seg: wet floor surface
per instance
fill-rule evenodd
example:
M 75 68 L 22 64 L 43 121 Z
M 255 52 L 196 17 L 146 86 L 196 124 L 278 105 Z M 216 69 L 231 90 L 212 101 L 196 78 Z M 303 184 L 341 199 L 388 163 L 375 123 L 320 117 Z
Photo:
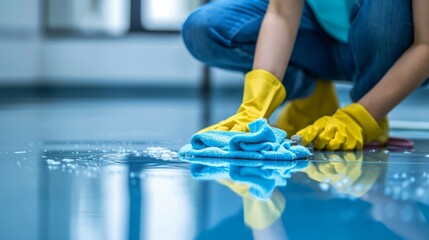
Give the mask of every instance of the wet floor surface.
M 229 97 L 207 103 L 202 98 L 107 99 L 45 99 L 28 102 L 0 104 L 0 213 L 0 239 L 363 239 L 429 239 L 429 132 L 398 129 L 391 132 L 415 140 L 415 149 L 369 149 L 353 152 L 314 152 L 310 159 L 291 162 L 265 162 L 224 160 L 219 164 L 212 164 L 206 159 L 178 159 L 177 150 L 188 142 L 191 135 L 206 124 L 228 115 L 236 108 L 237 98 Z M 394 117 L 399 120 L 409 108 L 405 107 L 395 110 Z

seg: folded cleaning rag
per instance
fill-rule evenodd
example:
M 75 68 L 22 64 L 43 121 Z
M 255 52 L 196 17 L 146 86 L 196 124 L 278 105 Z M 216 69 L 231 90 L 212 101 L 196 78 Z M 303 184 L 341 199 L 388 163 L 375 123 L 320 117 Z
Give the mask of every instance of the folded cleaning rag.
M 310 155 L 310 151 L 305 147 L 298 145 L 292 145 L 291 141 L 286 139 L 287 133 L 283 130 L 271 127 L 266 120 L 262 118 L 249 123 L 250 132 L 207 131 L 207 132 L 194 134 L 191 139 L 191 144 L 184 145 L 179 151 L 179 156 L 186 156 L 220 158 L 232 158 L 265 160 L 286 160 L 303 159 Z
M 274 161 L 248 160 L 224 159 L 220 160 L 216 158 L 207 158 L 203 159 L 193 158 L 181 159 L 191 163 L 190 170 L 193 177 L 200 180 L 212 180 L 229 179 L 235 182 L 239 182 L 244 184 L 249 185 L 249 193 L 258 199 L 265 200 L 270 197 L 276 186 L 286 186 L 287 180 L 291 177 L 291 173 L 305 169 L 310 163 L 306 160 L 283 161 L 272 162 Z

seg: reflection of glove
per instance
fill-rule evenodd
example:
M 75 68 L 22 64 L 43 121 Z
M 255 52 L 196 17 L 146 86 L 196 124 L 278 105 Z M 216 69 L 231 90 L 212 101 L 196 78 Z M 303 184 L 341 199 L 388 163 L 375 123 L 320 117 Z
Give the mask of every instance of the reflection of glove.
M 279 192 L 276 189 L 268 200 L 264 201 L 259 200 L 252 197 L 243 197 L 244 219 L 245 223 L 249 226 L 255 229 L 265 229 L 271 225 L 278 220 L 281 216 L 285 209 L 286 201 L 283 195 Z
M 281 82 L 272 74 L 266 70 L 256 69 L 246 74 L 244 88 L 243 100 L 236 114 L 225 120 L 201 130 L 200 132 L 205 132 L 211 130 L 234 131 L 238 131 L 249 132 L 248 123 L 249 123 L 259 118 L 269 118 L 276 108 L 282 103 L 286 96 L 286 91 Z
M 243 201 L 245 223 L 249 226 L 255 229 L 264 229 L 268 227 L 280 218 L 285 208 L 285 200 L 282 194 L 275 190 L 275 186 L 285 186 L 292 173 L 306 168 L 310 162 L 301 160 L 299 161 L 294 161 L 283 165 L 279 164 L 277 168 L 267 166 L 257 167 L 251 167 L 235 166 L 231 165 L 229 173 L 232 180 L 223 179 L 218 181 L 227 186 L 233 191 L 242 197 Z
M 297 134 L 301 135 L 303 140 L 303 144 L 307 145 L 313 141 L 315 149 L 340 150 L 338 149 L 345 150 L 362 149 L 364 144 L 365 143 L 373 140 L 382 134 L 382 130 L 378 124 L 366 109 L 361 105 L 357 103 L 354 103 L 346 107 L 338 110 L 331 116 L 322 117 L 311 125 L 299 131 Z
M 285 208 L 286 201 L 282 194 L 275 190 L 272 194 L 269 199 L 264 200 L 260 200 L 253 197 L 249 192 L 249 185 L 241 183 L 234 182 L 230 180 L 226 179 L 222 179 L 217 181 L 228 187 L 243 198 L 244 217 L 245 223 L 252 228 L 257 229 L 264 229 L 268 227 L 280 218 Z
M 198 179 L 207 180 L 216 180 L 220 183 L 228 187 L 233 191 L 242 197 L 243 201 L 245 223 L 251 227 L 257 229 L 264 229 L 268 227 L 279 219 L 283 212 L 285 207 L 285 200 L 282 194 L 275 190 L 275 186 L 285 186 L 292 173 L 304 169 L 308 166 L 309 161 L 305 160 L 289 161 L 260 161 L 248 160 L 226 159 L 203 159 L 193 158 L 185 161 L 191 162 L 190 170 L 193 177 Z
M 293 100 L 289 102 L 281 109 L 276 121 L 275 126 L 286 131 L 289 137 L 293 135 L 298 131 L 311 124 L 319 118 L 323 116 L 332 115 L 339 107 L 335 89 L 332 81 L 317 80 L 315 89 L 312 94 L 306 98 Z
M 314 160 L 328 159 L 322 162 L 317 161 L 311 162 L 307 168 L 303 170 L 310 178 L 319 182 L 331 185 L 338 193 L 342 193 L 357 197 L 363 196 L 374 184 L 380 173 L 380 166 L 366 166 L 363 161 L 385 161 L 388 157 L 388 155 L 382 151 L 364 153 L 360 151 L 358 152 L 314 152 Z

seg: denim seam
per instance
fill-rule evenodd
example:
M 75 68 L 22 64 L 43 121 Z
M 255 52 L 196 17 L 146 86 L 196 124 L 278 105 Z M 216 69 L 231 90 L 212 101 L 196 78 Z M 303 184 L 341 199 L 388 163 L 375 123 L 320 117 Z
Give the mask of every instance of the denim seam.
M 336 47 L 336 45 L 332 45 L 331 48 L 331 53 L 335 56 L 340 56 L 338 57 L 334 57 L 335 65 L 336 63 L 336 68 L 339 69 L 341 75 L 347 75 L 344 73 L 345 65 L 344 63 L 345 61 L 343 57 L 341 53 L 340 55 L 339 48 Z M 346 79 L 340 79 L 343 80 L 348 80 Z
M 362 5 L 360 1 L 361 0 L 356 0 L 356 4 L 360 9 L 362 6 Z
M 241 27 L 236 27 L 238 28 L 234 31 L 233 32 L 231 35 L 231 42 L 233 42 L 233 40 L 237 35 L 239 32 L 240 31 L 244 28 L 243 25 L 244 24 L 240 24 Z M 252 19 L 248 21 L 247 20 L 248 24 L 255 22 L 257 20 L 259 20 L 263 18 L 261 17 L 256 17 Z M 259 35 L 259 31 L 258 29 L 258 33 Z
M 249 57 L 253 58 L 252 57 L 254 58 L 254 54 L 249 53 L 245 51 L 239 47 L 235 47 L 234 50 L 238 52 L 240 52 L 238 53 L 247 56 L 245 57 Z
M 255 55 L 244 50 L 239 46 L 245 44 L 249 44 L 252 42 L 244 42 L 236 46 L 236 42 L 234 39 L 243 28 L 244 25 L 242 24 L 237 24 L 238 26 L 232 33 L 230 38 L 225 37 L 225 35 L 221 34 L 217 29 L 213 28 L 211 28 L 211 30 L 216 32 L 218 34 L 217 35 L 221 36 L 231 43 L 232 46 L 226 46 L 231 48 L 239 54 L 244 55 L 244 56 L 253 58 L 254 56 Z M 261 17 L 255 17 L 250 20 L 246 21 L 249 25 L 250 24 L 256 21 L 259 21 L 263 18 Z M 256 43 L 255 41 L 254 45 Z

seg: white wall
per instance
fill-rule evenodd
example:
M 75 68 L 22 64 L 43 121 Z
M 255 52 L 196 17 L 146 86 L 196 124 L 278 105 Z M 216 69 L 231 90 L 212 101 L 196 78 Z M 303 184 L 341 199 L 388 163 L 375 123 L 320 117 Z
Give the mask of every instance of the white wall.
M 0 1 L 0 83 L 26 84 L 34 82 L 39 70 L 39 63 L 38 59 L 39 51 L 38 33 L 39 25 L 39 13 L 37 1 L 33 0 L 16 0 L 12 1 Z
M 7 28 L 13 29 L 34 31 L 39 25 L 40 20 L 38 22 L 39 14 L 39 0 L 16 0 L 10 1 L 6 0 L 2 0 L 0 3 L 0 29 Z
M 163 85 L 172 84 L 182 84 L 191 85 L 196 84 L 201 72 L 201 65 L 192 59 L 188 54 L 182 45 L 178 36 L 164 36 L 158 37 L 150 36 L 142 36 L 128 37 L 117 39 L 90 39 L 86 40 L 82 39 L 77 40 L 75 39 L 59 39 L 47 40 L 43 42 L 41 50 L 41 58 L 42 66 L 41 71 L 42 79 L 46 79 L 50 83 L 58 83 L 71 84 L 75 83 L 86 84 L 159 84 Z
M 105 39 L 101 38 L 45 38 L 39 34 L 41 24 L 38 1 L 34 0 L 0 1 L 0 85 L 36 85 L 40 83 L 59 85 L 81 84 L 96 85 L 151 85 L 158 84 L 164 86 L 178 85 L 196 87 L 200 84 L 202 65 L 193 59 L 185 48 L 179 35 L 150 35 L 139 34 L 123 37 Z M 232 73 L 216 70 L 214 76 L 214 86 L 236 86 L 242 84 L 242 73 Z

